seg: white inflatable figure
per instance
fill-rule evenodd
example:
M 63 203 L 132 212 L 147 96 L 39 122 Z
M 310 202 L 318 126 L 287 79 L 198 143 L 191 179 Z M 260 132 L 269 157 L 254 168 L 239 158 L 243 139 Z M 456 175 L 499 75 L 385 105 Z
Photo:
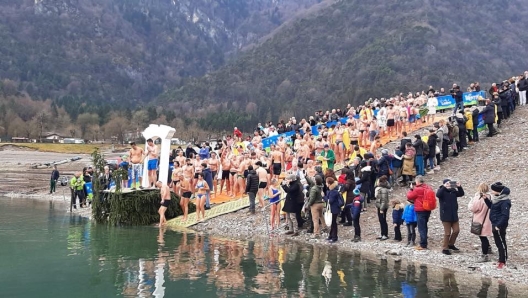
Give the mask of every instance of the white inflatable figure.
M 325 265 L 323 270 L 322 275 L 325 279 L 325 280 L 327 287 L 328 287 L 331 280 L 332 274 L 332 266 L 330 262 L 329 261 L 325 261 Z
M 159 171 L 159 175 L 158 180 L 163 183 L 167 183 L 168 179 L 169 165 L 169 160 L 171 141 L 175 133 L 175 129 L 169 126 L 156 124 L 151 124 L 141 133 L 146 140 L 151 139 L 155 142 L 157 138 L 161 139 L 160 158 L 158 166 Z M 149 187 L 148 170 L 148 157 L 144 159 L 143 172 L 142 187 Z M 147 144 L 145 144 L 145 152 L 147 152 Z

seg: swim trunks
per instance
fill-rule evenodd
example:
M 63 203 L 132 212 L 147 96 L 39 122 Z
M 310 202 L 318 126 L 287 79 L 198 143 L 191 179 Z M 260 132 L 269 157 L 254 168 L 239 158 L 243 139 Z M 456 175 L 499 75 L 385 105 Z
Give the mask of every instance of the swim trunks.
M 186 191 L 182 193 L 182 197 L 186 198 L 190 198 L 192 194 L 190 191 Z
M 279 163 L 273 163 L 273 174 L 276 175 L 280 175 L 281 173 L 281 164 Z
M 229 170 L 222 170 L 222 180 L 229 180 L 229 172 L 230 174 Z
M 151 170 L 157 170 L 157 165 L 158 167 L 157 160 L 158 159 L 152 159 L 148 161 L 148 168 L 149 172 Z
M 161 205 L 161 206 L 168 207 L 169 207 L 170 203 L 170 200 L 164 200 L 162 204 Z
M 259 189 L 263 189 L 267 187 L 267 182 L 260 182 L 259 185 Z

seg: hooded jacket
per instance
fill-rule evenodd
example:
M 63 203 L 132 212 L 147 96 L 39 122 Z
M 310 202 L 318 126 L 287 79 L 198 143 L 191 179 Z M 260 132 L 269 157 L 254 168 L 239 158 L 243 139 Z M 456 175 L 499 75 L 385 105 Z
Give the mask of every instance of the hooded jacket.
M 212 189 L 213 187 L 213 178 L 212 173 L 210 169 L 211 168 L 205 168 L 202 172 L 204 176 L 204 180 L 205 180 L 209 187 L 209 189 Z
M 417 219 L 414 206 L 413 204 L 409 204 L 405 206 L 402 217 L 403 221 L 408 224 L 411 223 L 416 223 L 417 221 Z
M 492 195 L 491 201 L 487 197 L 485 200 L 486 204 L 490 209 L 489 216 L 493 227 L 498 227 L 504 229 L 508 227 L 509 220 L 510 214 L 511 203 L 510 196 L 510 188 L 505 187 L 500 195 L 496 196 Z
M 371 168 L 370 166 L 366 166 L 362 168 L 361 167 L 360 173 L 361 171 L 361 175 L 360 179 L 357 184 L 361 184 L 360 191 L 361 193 L 365 193 L 368 194 L 370 190 L 371 178 L 370 180 L 371 172 Z
M 436 197 L 439 199 L 440 218 L 442 222 L 456 222 L 459 220 L 458 213 L 458 197 L 464 196 L 464 191 L 462 187 L 452 188 L 447 188 L 441 185 L 436 193 Z
M 309 195 L 309 200 L 307 206 L 310 207 L 315 204 L 318 203 L 324 203 L 322 195 L 323 186 L 321 185 L 314 185 L 310 188 Z
M 332 214 L 338 214 L 342 211 L 339 205 L 339 199 L 340 193 L 339 193 L 337 188 L 338 184 L 339 183 L 335 182 L 331 185 L 329 185 L 329 189 L 327 194 L 325 195 L 324 199 L 329 205 L 330 203 L 330 209 Z
M 492 101 L 491 103 L 486 106 L 483 111 L 484 119 L 485 124 L 491 124 L 495 123 L 495 115 L 496 117 L 495 110 L 495 106 Z
M 387 210 L 389 206 L 390 186 L 386 183 L 380 183 L 378 187 L 376 187 L 375 192 L 376 203 L 376 207 L 381 210 Z
M 354 190 L 356 186 L 355 181 L 354 179 L 349 177 L 349 179 L 347 179 L 345 183 L 341 189 L 342 192 L 346 192 L 345 204 L 347 204 L 347 205 L 352 203 L 355 196 L 353 193 L 353 189 Z
M 428 157 L 433 157 L 433 159 L 436 155 L 436 149 L 438 138 L 437 134 L 435 132 L 434 134 L 430 134 L 428 138 L 427 145 L 429 148 L 429 153 Z

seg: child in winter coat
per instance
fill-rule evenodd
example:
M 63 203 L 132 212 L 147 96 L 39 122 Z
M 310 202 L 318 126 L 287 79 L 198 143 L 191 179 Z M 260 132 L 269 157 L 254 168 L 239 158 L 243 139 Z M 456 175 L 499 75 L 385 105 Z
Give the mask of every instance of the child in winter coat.
M 357 242 L 361 241 L 360 214 L 361 216 L 362 205 L 364 201 L 364 199 L 360 194 L 359 188 L 355 188 L 353 192 L 355 197 L 354 196 L 353 203 L 351 209 L 354 227 L 354 235 L 353 242 Z
M 390 204 L 393 210 L 392 213 L 394 232 L 395 237 L 394 240 L 397 241 L 402 241 L 402 238 L 400 228 L 403 221 L 402 219 L 403 213 L 403 208 L 404 208 L 400 201 L 396 199 L 392 199 L 394 200 L 391 200 Z
M 414 201 L 409 201 L 408 199 L 408 203 L 405 207 L 403 213 L 402 218 L 405 223 L 407 227 L 407 246 L 415 246 L 417 219 L 416 214 L 414 208 Z

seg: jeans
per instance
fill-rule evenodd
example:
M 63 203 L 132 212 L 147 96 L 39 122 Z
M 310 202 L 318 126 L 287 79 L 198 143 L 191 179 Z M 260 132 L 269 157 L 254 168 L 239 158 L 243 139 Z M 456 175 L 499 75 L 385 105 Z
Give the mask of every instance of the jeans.
M 489 252 L 490 244 L 488 238 L 484 236 L 479 236 L 481 243 L 482 254 L 485 255 L 487 255 Z
M 415 160 L 415 162 L 417 174 L 418 175 L 424 176 L 424 163 L 423 156 L 421 155 L 416 155 Z
M 429 162 L 429 166 L 431 170 L 433 170 L 435 166 L 435 160 L 434 162 L 435 157 L 431 157 L 429 156 L 428 158 Z
M 332 221 L 329 235 L 329 239 L 332 240 L 337 241 L 338 239 L 337 221 L 338 214 L 332 214 Z
M 289 231 L 297 232 L 298 229 L 297 228 L 293 223 L 292 215 L 293 216 L 295 215 L 292 213 L 286 213 L 286 219 L 288 227 L 289 227 Z
M 499 262 L 504 263 L 506 263 L 506 261 L 508 257 L 507 251 L 506 236 L 506 228 L 501 228 L 498 230 L 496 230 L 496 227 L 493 227 L 493 235 L 495 243 L 499 252 Z
M 349 204 L 345 205 L 343 210 L 341 214 L 341 222 L 345 222 L 345 218 L 346 220 L 346 222 L 351 224 L 352 222 L 352 217 L 351 210 L 352 204 Z
M 248 192 L 249 204 L 250 202 L 249 210 L 253 212 L 255 211 L 255 204 L 256 194 L 252 192 Z
M 459 223 L 458 221 L 454 222 L 442 222 L 444 229 L 444 236 L 442 249 L 445 250 L 449 249 L 450 246 L 454 246 L 455 243 L 459 233 L 460 232 Z
M 459 108 L 462 113 L 464 110 L 464 105 L 463 101 L 459 102 L 456 102 L 453 112 L 453 115 L 456 114 L 456 113 Z
M 427 244 L 428 225 L 428 221 L 430 217 L 431 212 L 429 211 L 418 211 L 416 212 L 417 218 L 417 223 L 418 231 L 420 235 L 420 246 L 423 248 L 427 248 L 428 242 Z
M 395 235 L 394 240 L 400 241 L 402 240 L 401 229 L 400 231 L 401 223 L 396 223 L 396 225 L 394 227 L 394 233 Z
M 386 218 L 387 214 L 387 210 L 385 209 L 381 209 L 381 211 L 378 207 L 378 218 L 380 225 L 381 232 L 381 236 L 385 236 L 388 237 L 388 226 Z M 382 212 L 384 213 L 381 213 Z
M 360 217 L 360 212 L 358 215 L 353 218 L 354 230 L 354 235 L 357 237 L 361 237 Z
M 407 223 L 407 238 L 408 242 L 415 242 L 416 236 L 416 231 L 417 223 L 415 222 L 411 223 Z
M 312 218 L 314 229 L 314 235 L 320 235 L 320 225 L 319 221 L 321 218 L 321 224 L 324 230 L 327 228 L 326 224 L 324 221 L 323 212 L 324 208 L 324 204 L 322 203 L 315 203 L 310 207 L 311 209 Z
M 478 124 L 479 123 L 475 124 L 477 122 L 474 122 L 473 128 L 472 133 L 473 131 L 473 140 L 474 142 L 478 142 L 479 140 L 478 128 Z

